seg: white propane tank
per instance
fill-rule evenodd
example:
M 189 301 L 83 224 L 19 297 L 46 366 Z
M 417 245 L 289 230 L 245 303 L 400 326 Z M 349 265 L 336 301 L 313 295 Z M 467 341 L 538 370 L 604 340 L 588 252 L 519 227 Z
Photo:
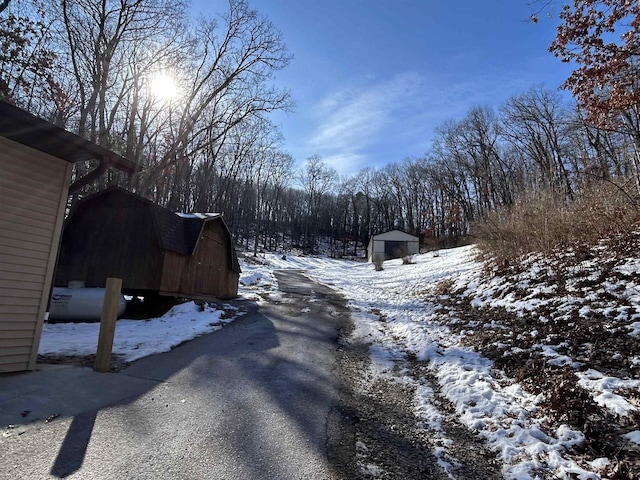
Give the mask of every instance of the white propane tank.
M 53 287 L 50 305 L 49 320 L 56 321 L 93 322 L 99 322 L 101 318 L 105 292 L 105 288 L 88 288 L 84 287 L 84 282 L 77 281 L 69 282 L 68 288 L 60 287 Z M 118 318 L 122 315 L 126 308 L 126 300 L 121 293 L 118 305 Z

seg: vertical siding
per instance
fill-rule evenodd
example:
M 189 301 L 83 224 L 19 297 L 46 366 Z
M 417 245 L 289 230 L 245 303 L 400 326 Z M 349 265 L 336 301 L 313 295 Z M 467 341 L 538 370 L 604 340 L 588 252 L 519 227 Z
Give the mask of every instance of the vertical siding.
M 227 245 L 226 239 L 219 222 L 210 222 L 206 223 L 194 255 L 197 262 L 196 270 L 195 293 L 202 295 L 211 295 L 222 298 L 228 297 L 227 290 L 227 271 L 232 267 L 228 264 Z
M 0 137 L 0 372 L 26 370 L 34 368 L 47 304 L 67 195 L 71 164 L 4 138 Z
M 162 262 L 161 251 L 157 244 L 152 220 L 145 203 L 127 195 L 110 195 L 106 194 L 87 199 L 79 204 L 72 213 L 65 227 L 55 281 L 55 285 L 66 286 L 70 281 L 83 280 L 87 287 L 105 287 L 107 277 L 122 278 L 122 291 L 145 290 L 159 290 Z
M 229 242 L 229 238 L 221 221 L 208 221 L 205 226 L 194 256 L 198 263 L 197 268 L 198 273 L 196 279 L 195 290 L 197 294 L 225 299 L 237 296 L 238 273 L 232 271 L 231 256 L 228 251 L 234 247 Z
M 192 293 L 191 281 L 188 268 L 190 257 L 166 250 L 163 255 L 161 283 L 160 290 L 161 294 L 178 296 L 181 294 Z
M 228 244 L 228 237 L 220 221 L 207 221 L 192 256 L 186 256 L 167 251 L 165 255 L 160 293 L 164 295 L 184 296 L 188 298 L 214 298 L 227 299 L 237 296 L 238 280 L 238 273 L 232 271 L 228 250 L 234 246 Z

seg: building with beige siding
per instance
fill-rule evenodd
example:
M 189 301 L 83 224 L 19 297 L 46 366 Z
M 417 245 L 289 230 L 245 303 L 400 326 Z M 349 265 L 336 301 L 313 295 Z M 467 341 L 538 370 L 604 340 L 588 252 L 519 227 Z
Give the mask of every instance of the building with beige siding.
M 86 184 L 111 166 L 132 173 L 140 169 L 136 164 L 63 129 L 59 128 L 8 103 L 0 101 L 0 372 L 31 370 L 35 367 L 39 343 L 48 303 L 70 185 L 72 163 L 96 159 L 100 165 L 89 176 L 76 182 L 76 186 Z

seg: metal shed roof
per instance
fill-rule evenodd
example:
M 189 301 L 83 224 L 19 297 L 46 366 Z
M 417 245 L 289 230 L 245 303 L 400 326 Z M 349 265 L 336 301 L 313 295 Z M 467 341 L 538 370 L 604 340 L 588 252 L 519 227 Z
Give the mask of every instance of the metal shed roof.
M 71 163 L 95 159 L 107 163 L 115 168 L 130 173 L 135 173 L 143 169 L 140 165 L 111 151 L 53 124 L 5 101 L 0 100 L 0 135 L 9 139 L 51 155 Z
M 415 236 L 397 229 L 374 235 L 372 238 L 376 240 L 402 241 L 410 241 L 417 242 L 419 239 Z

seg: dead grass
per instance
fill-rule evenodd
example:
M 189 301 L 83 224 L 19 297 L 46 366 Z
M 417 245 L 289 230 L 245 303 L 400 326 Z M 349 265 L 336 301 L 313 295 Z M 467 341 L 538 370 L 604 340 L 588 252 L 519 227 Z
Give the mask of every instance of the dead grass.
M 596 403 L 590 393 L 578 385 L 574 369 L 568 366 L 553 366 L 534 346 L 544 337 L 564 346 L 559 352 L 580 360 L 583 364 L 582 370 L 591 368 L 624 378 L 631 377 L 635 367 L 628 362 L 637 349 L 637 339 L 610 331 L 600 322 L 568 322 L 552 320 L 540 323 L 538 315 L 518 315 L 500 308 L 473 308 L 467 298 L 462 298 L 455 293 L 448 299 L 441 298 L 442 308 L 439 313 L 454 333 L 466 332 L 462 342 L 493 361 L 495 369 L 504 373 L 532 394 L 539 395 L 540 414 L 546 427 L 553 430 L 563 423 L 584 432 L 585 443 L 572 454 L 586 462 L 602 457 L 610 458 L 613 463 L 608 470 L 606 478 L 628 480 L 640 476 L 640 453 L 629 442 L 625 442 L 621 435 L 637 428 L 640 414 L 635 413 L 628 417 L 618 417 Z M 638 397 L 638 391 L 616 391 L 633 402 Z M 594 339 L 598 344 L 585 350 Z M 534 337 L 530 334 L 535 328 L 539 333 Z
M 475 224 L 475 233 L 478 239 L 477 244 L 484 258 L 499 268 L 516 267 L 529 254 L 535 253 L 551 257 L 554 253 L 572 248 L 578 257 L 583 252 L 587 252 L 603 238 L 621 238 L 638 229 L 639 212 L 637 200 L 622 182 L 615 184 L 611 182 L 601 184 L 579 192 L 574 201 L 568 202 L 547 194 L 525 196 L 508 209 L 503 209 L 492 214 L 482 223 Z
M 405 265 L 415 264 L 415 260 L 413 255 L 410 255 L 402 257 L 402 264 Z

